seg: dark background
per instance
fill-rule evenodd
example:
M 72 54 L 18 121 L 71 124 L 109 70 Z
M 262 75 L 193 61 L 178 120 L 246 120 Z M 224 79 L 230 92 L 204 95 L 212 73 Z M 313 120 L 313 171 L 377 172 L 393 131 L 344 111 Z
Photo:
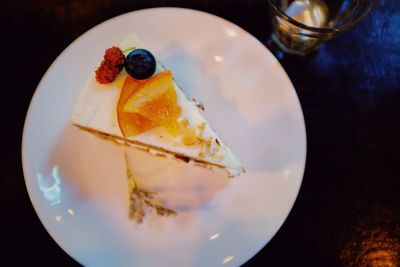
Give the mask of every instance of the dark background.
M 303 109 L 307 131 L 307 160 L 303 183 L 297 200 L 288 218 L 274 238 L 253 258 L 245 266 L 338 266 L 387 267 L 400 266 L 400 41 L 400 1 L 382 1 L 365 21 L 328 43 L 315 54 L 305 57 L 284 56 L 281 63 L 295 86 Z M 160 6 L 177 6 L 203 10 L 234 22 L 252 34 L 266 45 L 271 32 L 268 23 L 268 7 L 265 1 L 254 0 L 148 1 L 144 0 L 30 1 L 2 1 L 0 5 L 1 39 L 1 49 L 0 53 L 2 78 L 0 110 L 2 123 L 1 130 L 0 214 L 1 266 L 80 266 L 60 249 L 47 233 L 37 217 L 28 197 L 23 177 L 20 152 L 24 119 L 32 96 L 41 78 L 54 59 L 76 38 L 95 25 L 117 15 L 138 9 Z

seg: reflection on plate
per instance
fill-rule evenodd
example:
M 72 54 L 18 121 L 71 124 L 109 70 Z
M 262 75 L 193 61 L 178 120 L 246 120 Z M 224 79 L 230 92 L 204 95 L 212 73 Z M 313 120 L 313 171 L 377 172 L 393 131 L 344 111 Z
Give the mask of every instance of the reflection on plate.
M 230 22 L 203 12 L 174 8 L 155 8 L 129 13 L 102 23 L 80 37 L 57 58 L 39 84 L 29 109 L 24 130 L 22 155 L 26 186 L 35 209 L 46 229 L 59 245 L 76 260 L 86 266 L 237 266 L 248 260 L 264 246 L 278 230 L 289 213 L 299 190 L 305 165 L 306 141 L 303 115 L 292 84 L 279 64 L 263 45 L 249 34 Z M 246 167 L 247 173 L 234 179 L 197 167 L 192 167 L 170 159 L 154 157 L 142 151 L 127 148 L 99 139 L 72 127 L 69 122 L 72 106 L 81 88 L 106 48 L 111 46 L 130 32 L 137 32 L 166 67 L 173 70 L 176 80 L 188 96 L 201 100 L 205 105 L 205 115 Z M 153 209 L 139 212 L 145 214 L 139 224 L 129 218 L 129 181 L 126 170 L 125 157 L 129 160 L 130 171 L 142 193 L 152 200 Z M 170 210 L 172 216 L 159 216 L 156 205 Z

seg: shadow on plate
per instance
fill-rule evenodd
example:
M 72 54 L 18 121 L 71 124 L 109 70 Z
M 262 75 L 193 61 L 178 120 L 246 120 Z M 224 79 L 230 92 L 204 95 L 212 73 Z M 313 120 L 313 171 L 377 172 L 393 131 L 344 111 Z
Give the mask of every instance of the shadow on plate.
M 132 206 L 131 198 L 132 192 L 128 179 L 127 166 L 136 186 L 143 192 L 149 192 L 152 207 L 143 201 L 137 205 L 144 205 L 140 211 L 144 217 L 142 222 L 157 226 L 161 226 L 164 220 L 174 220 L 178 224 L 184 224 L 191 220 L 198 209 L 212 209 L 210 202 L 216 195 L 229 185 L 230 181 L 224 172 L 214 172 L 200 167 L 194 166 L 175 160 L 154 156 L 144 151 L 119 145 L 102 139 L 68 125 L 59 137 L 48 163 L 49 167 L 58 166 L 60 175 L 61 185 L 69 188 L 63 192 L 73 192 L 61 196 L 66 199 L 72 198 L 81 203 L 93 200 L 98 205 L 109 211 L 111 216 L 123 216 L 128 220 L 130 210 Z M 176 212 L 177 216 L 173 218 L 161 218 L 159 215 L 167 210 L 157 210 L 157 206 Z M 127 159 L 128 165 L 126 165 L 125 156 Z

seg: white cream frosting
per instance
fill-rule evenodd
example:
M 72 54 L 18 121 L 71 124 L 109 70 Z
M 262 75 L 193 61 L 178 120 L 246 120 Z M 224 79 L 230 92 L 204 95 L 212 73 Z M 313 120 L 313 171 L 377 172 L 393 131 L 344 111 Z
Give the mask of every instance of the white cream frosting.
M 202 115 L 200 109 L 195 101 L 188 99 L 178 85 L 174 81 L 174 85 L 178 99 L 178 104 L 182 110 L 180 115 L 178 121 L 186 119 L 190 126 L 194 128 L 203 140 L 210 140 L 209 145 L 205 151 L 204 144 L 184 145 L 181 141 L 182 136 L 174 137 L 167 133 L 163 128 L 159 127 L 150 130 L 133 137 L 126 138 L 156 147 L 161 147 L 168 151 L 185 155 L 186 156 L 226 167 L 230 176 L 236 176 L 245 170 L 242 165 L 229 148 L 211 127 Z M 118 124 L 117 117 L 116 108 L 122 86 L 125 79 L 128 74 L 123 70 L 112 83 L 102 85 L 96 81 L 94 71 L 90 76 L 87 82 L 76 101 L 71 118 L 72 123 L 79 126 L 93 129 L 114 136 L 123 137 Z M 144 44 L 135 34 L 131 34 L 118 45 L 123 50 L 130 47 L 145 48 Z M 156 73 L 166 70 L 161 64 L 157 63 Z M 197 126 L 203 124 L 205 129 L 199 130 Z

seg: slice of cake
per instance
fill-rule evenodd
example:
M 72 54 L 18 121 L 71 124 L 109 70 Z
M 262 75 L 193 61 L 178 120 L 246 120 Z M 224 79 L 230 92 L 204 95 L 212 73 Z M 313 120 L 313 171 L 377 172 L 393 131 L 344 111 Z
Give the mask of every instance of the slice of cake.
M 137 54 L 131 51 L 148 52 L 142 42 L 135 34 L 131 34 L 118 45 L 122 58 L 125 62 L 121 62 L 118 53 L 112 53 L 107 49 L 108 56 L 119 63 L 113 67 L 108 63 L 103 61 L 98 69 L 89 78 L 76 101 L 71 118 L 72 124 L 95 135 L 126 145 L 145 150 L 154 155 L 172 157 L 193 164 L 212 169 L 214 168 L 225 169 L 231 177 L 238 175 L 244 171 L 243 166 L 219 136 L 210 126 L 201 113 L 201 105 L 195 101 L 188 98 L 174 81 L 172 72 L 164 69 L 162 65 L 155 60 L 154 67 L 148 78 L 145 76 L 149 66 L 136 65 L 136 71 L 127 63 Z M 141 64 L 149 64 L 145 59 Z

